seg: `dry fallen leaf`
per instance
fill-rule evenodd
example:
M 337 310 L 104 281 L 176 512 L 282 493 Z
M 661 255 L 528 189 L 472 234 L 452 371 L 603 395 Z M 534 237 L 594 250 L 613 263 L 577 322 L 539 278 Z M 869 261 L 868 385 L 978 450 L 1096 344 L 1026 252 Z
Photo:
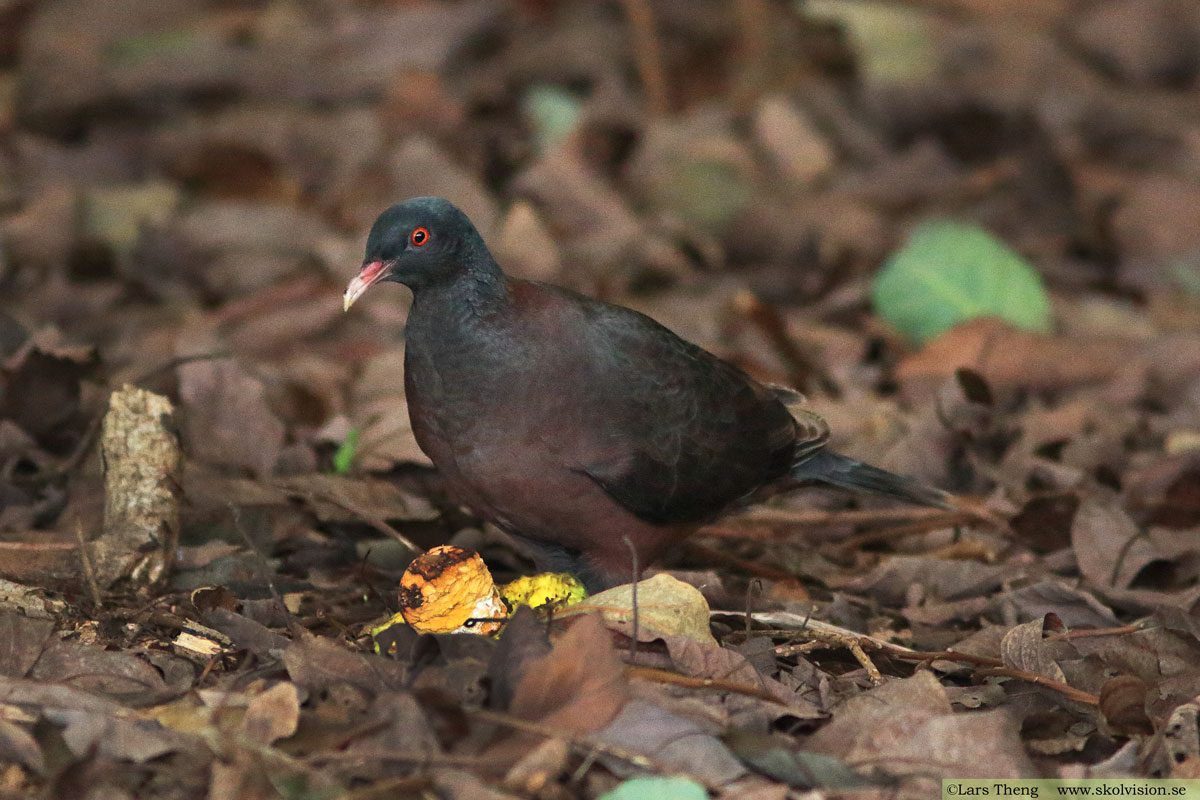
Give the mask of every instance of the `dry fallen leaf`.
M 649 641 L 656 633 L 688 637 L 704 645 L 717 646 L 709 628 L 709 607 L 702 594 L 694 587 L 663 572 L 637 584 L 637 615 L 640 640 Z M 571 613 L 591 609 L 599 611 L 607 626 L 626 635 L 633 634 L 633 586 L 623 585 L 602 592 L 585 599 L 571 609 Z
M 223 466 L 242 468 L 262 478 L 271 474 L 284 442 L 285 428 L 268 405 L 264 385 L 231 359 L 190 362 L 179 367 L 181 409 L 183 413 L 182 430 L 186 451 L 192 458 Z

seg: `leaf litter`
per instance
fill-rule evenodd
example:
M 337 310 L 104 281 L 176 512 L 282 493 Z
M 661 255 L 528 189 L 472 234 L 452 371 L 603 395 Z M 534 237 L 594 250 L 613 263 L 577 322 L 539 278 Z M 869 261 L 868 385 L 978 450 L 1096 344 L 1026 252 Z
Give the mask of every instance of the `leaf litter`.
M 0 796 L 212 797 L 662 797 L 929 796 L 942 776 L 1200 776 L 1196 738 L 1200 653 L 1200 336 L 1195 48 L 1200 12 L 1187 2 L 859 3 L 484 2 L 166 3 L 17 2 L 0 14 L 4 148 L 0 174 Z M 768 382 L 792 382 L 830 423 L 835 447 L 971 497 L 979 516 L 927 514 L 819 490 L 783 497 L 703 531 L 663 565 L 695 590 L 594 599 L 604 615 L 516 616 L 499 639 L 395 630 L 380 653 L 369 631 L 397 610 L 396 584 L 413 553 L 448 541 L 481 551 L 500 579 L 529 568 L 524 556 L 447 499 L 412 437 L 403 399 L 403 300 L 383 291 L 343 317 L 336 302 L 375 214 L 405 194 L 446 194 L 470 212 L 511 270 L 640 308 Z M 1012 296 L 971 297 L 973 305 L 1020 322 L 1036 306 L 1034 331 L 991 318 L 901 323 L 929 340 L 918 346 L 871 304 L 874 276 L 890 257 L 937 282 L 937 254 L 906 251 L 904 241 L 944 218 L 986 233 L 995 261 L 1036 269 L 1046 292 L 1011 310 Z M 126 429 L 103 423 L 125 383 L 151 394 L 144 429 L 168 443 L 154 469 L 118 480 Z M 988 281 L 963 271 L 953 285 L 986 295 Z M 353 459 L 338 450 L 355 431 Z

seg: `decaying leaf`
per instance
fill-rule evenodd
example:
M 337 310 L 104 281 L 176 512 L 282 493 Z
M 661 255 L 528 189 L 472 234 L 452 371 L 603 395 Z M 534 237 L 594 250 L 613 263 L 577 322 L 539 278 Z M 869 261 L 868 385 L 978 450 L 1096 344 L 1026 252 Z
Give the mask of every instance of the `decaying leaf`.
M 658 574 L 637 584 L 637 612 L 640 638 L 648 639 L 657 634 L 686 636 L 706 645 L 716 646 L 716 642 L 709 630 L 709 607 L 701 593 L 692 586 L 666 574 Z M 577 610 L 594 609 L 599 611 L 606 625 L 627 635 L 633 634 L 634 598 L 632 585 L 624 585 L 600 593 L 587 598 L 573 608 Z

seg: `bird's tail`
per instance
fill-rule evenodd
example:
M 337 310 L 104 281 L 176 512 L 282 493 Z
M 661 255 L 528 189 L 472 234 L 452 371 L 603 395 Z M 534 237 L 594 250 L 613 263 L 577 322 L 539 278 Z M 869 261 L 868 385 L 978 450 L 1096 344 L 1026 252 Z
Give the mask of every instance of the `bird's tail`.
M 952 494 L 922 483 L 855 460 L 822 448 L 793 466 L 792 476 L 801 481 L 813 481 L 851 490 L 864 491 L 888 496 L 911 503 L 949 510 L 961 510 Z

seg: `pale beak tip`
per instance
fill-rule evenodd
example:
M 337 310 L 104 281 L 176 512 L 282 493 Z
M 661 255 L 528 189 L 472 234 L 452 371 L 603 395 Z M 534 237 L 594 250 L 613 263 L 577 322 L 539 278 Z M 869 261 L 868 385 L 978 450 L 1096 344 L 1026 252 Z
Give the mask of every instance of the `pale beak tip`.
M 348 291 L 344 294 L 343 301 L 343 313 L 348 312 L 348 311 L 355 301 L 355 297 L 351 295 L 352 294 Z

